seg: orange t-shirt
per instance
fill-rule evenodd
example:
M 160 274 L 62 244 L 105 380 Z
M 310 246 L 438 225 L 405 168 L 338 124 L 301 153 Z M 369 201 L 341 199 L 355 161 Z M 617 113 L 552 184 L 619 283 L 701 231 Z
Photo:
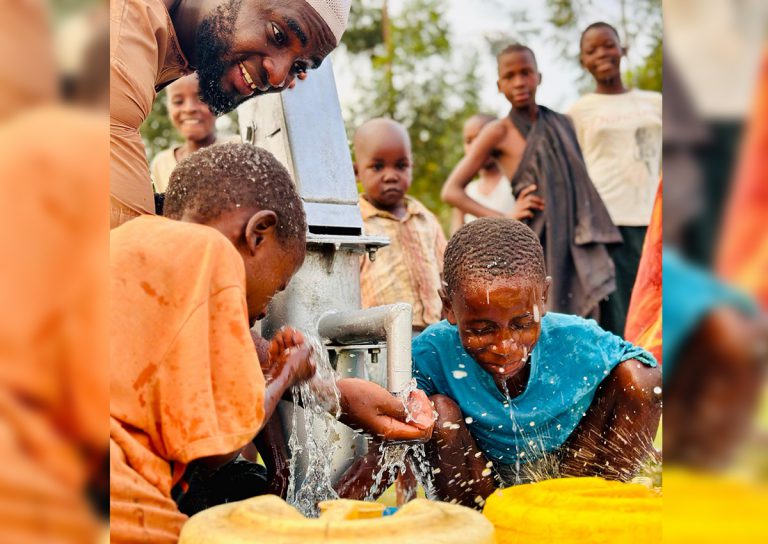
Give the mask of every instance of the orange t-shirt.
M 0 480 L 0 542 L 89 542 L 99 530 L 82 493 L 87 482 L 106 454 L 108 389 L 106 317 L 107 280 L 105 255 L 109 246 L 105 221 L 107 189 L 103 181 L 108 171 L 106 116 L 52 104 L 21 112 L 0 124 L 0 244 L 5 258 L 0 269 Z
M 764 310 L 768 309 L 768 238 L 765 222 L 768 215 L 768 46 L 764 51 L 750 123 L 743 143 L 736 176 L 733 181 L 719 242 L 715 268 L 722 279 L 732 283 L 755 298 Z
M 139 129 L 151 111 L 157 89 L 191 71 L 178 43 L 170 16 L 162 0 L 112 0 L 110 7 L 110 138 L 111 152 L 110 191 L 112 196 L 123 205 L 137 212 L 153 214 L 155 210 L 152 186 L 145 150 Z
M 213 228 L 152 216 L 142 216 L 111 231 L 110 263 L 111 305 L 110 497 L 112 542 L 175 542 L 185 518 L 171 499 L 171 490 L 191 460 L 230 453 L 244 446 L 257 434 L 264 418 L 264 380 L 249 329 L 245 292 L 245 273 L 242 258 L 230 241 Z

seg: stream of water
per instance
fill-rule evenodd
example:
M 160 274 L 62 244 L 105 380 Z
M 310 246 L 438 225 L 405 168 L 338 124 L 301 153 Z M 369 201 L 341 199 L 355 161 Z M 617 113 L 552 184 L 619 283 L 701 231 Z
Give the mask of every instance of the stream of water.
M 292 428 L 288 443 L 291 456 L 289 462 L 290 479 L 287 495 L 287 502 L 295 507 L 306 517 L 319 517 L 319 510 L 317 504 L 321 501 L 339 498 L 332 485 L 331 474 L 334 455 L 339 446 L 339 438 L 335 429 L 336 419 L 329 414 L 338 412 L 340 395 L 336 383 L 337 376 L 330 363 L 328 352 L 319 338 L 303 333 L 310 348 L 316 368 L 316 372 L 312 379 L 299 384 L 291 388 L 294 405 L 292 420 Z M 297 482 L 296 463 L 301 452 L 306 452 L 307 462 L 306 474 L 301 482 Z M 303 445 L 299 436 L 302 429 L 306 436 Z M 303 410 L 296 408 L 303 405 Z

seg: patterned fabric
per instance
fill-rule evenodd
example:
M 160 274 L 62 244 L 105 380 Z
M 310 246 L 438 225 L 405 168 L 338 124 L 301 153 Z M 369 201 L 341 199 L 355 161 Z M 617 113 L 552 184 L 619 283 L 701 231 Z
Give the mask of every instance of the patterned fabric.
M 662 235 L 663 183 L 660 181 L 650 223 L 647 231 L 639 267 L 630 303 L 624 335 L 627 340 L 642 347 L 652 353 L 658 362 L 662 364 Z
M 446 239 L 437 218 L 418 201 L 410 197 L 406 197 L 407 212 L 403 219 L 398 219 L 388 212 L 376 208 L 361 196 L 359 203 L 367 235 L 388 236 L 391 244 L 379 250 L 373 262 L 366 256 L 361 259 L 361 287 L 362 303 L 364 308 L 400 302 L 410 303 L 413 307 L 413 327 L 420 330 L 441 319 L 442 303 L 438 293 L 440 288 Z

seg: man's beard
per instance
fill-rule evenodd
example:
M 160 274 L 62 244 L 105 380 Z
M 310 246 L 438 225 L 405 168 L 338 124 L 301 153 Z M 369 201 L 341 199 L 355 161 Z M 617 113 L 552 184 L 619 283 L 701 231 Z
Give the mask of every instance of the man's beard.
M 235 25 L 241 6 L 242 0 L 229 0 L 226 4 L 222 4 L 202 21 L 197 31 L 195 43 L 197 64 L 197 69 L 201 99 L 206 103 L 215 115 L 220 115 L 231 111 L 246 98 L 236 93 L 228 93 L 221 88 L 221 81 L 226 71 L 232 64 L 226 61 L 231 50 Z

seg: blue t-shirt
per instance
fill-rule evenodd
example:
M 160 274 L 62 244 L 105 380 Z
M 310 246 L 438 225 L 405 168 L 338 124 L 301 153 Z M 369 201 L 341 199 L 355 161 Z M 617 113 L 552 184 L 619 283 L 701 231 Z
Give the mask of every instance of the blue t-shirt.
M 427 395 L 445 394 L 459 405 L 469 429 L 479 447 L 491 461 L 506 464 L 530 462 L 560 447 L 577 426 L 589 407 L 599 385 L 615 366 L 626 360 L 635 359 L 649 366 L 656 366 L 656 361 L 650 353 L 600 328 L 594 320 L 549 312 L 543 317 L 541 335 L 531 354 L 531 367 L 528 383 L 524 391 L 509 404 L 489 373 L 477 364 L 462 346 L 457 328 L 444 320 L 427 328 L 413 342 L 414 376 L 418 385 Z
M 743 293 L 719 281 L 708 271 L 689 263 L 674 250 L 665 249 L 663 253 L 663 307 L 662 311 L 663 327 L 663 377 L 665 384 L 676 368 L 680 352 L 688 340 L 708 314 L 721 307 L 729 307 L 739 310 L 746 315 L 754 315 L 758 312 L 757 305 Z

